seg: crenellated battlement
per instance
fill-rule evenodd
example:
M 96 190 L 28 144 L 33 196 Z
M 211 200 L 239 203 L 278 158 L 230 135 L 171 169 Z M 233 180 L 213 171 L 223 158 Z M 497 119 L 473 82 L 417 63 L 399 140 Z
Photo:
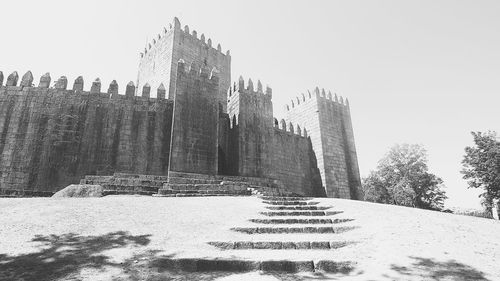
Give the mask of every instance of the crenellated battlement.
M 230 87 L 227 92 L 228 98 L 229 100 L 234 94 L 238 93 L 242 93 L 259 97 L 264 97 L 270 99 L 272 99 L 272 89 L 267 85 L 265 90 L 264 92 L 262 84 L 260 80 L 259 79 L 255 88 L 251 77 L 245 85 L 244 77 L 240 76 L 238 82 L 239 83 L 234 82 L 233 86 Z
M 147 82 L 153 89 L 159 87 L 162 82 L 166 89 L 167 94 L 171 99 L 175 93 L 178 61 L 181 59 L 186 62 L 186 68 L 190 68 L 191 63 L 196 63 L 196 67 L 208 67 L 208 74 L 215 66 L 219 80 L 219 84 L 217 88 L 217 100 L 223 107 L 222 113 L 226 111 L 226 91 L 230 84 L 230 67 L 231 57 L 229 51 L 224 53 L 220 44 L 212 44 L 212 39 L 206 40 L 204 34 L 199 35 L 197 31 L 191 29 L 187 25 L 182 28 L 178 18 L 174 18 L 173 22 L 160 33 L 147 43 L 139 61 L 138 75 L 136 85 L 141 89 Z M 154 96 L 153 92 L 150 96 Z
M 183 36 L 182 40 L 190 40 L 199 44 L 210 50 L 210 52 L 225 57 L 230 57 L 230 51 L 228 50 L 224 53 L 222 50 L 221 44 L 217 44 L 215 48 L 212 44 L 212 40 L 209 38 L 205 42 L 205 35 L 201 34 L 200 38 L 198 38 L 198 34 L 196 30 L 190 31 L 189 25 L 185 25 L 182 29 L 179 19 L 175 16 L 173 22 L 169 24 L 168 28 L 164 27 L 161 33 L 157 34 L 156 37 L 146 44 L 144 51 L 140 53 L 141 59 L 149 52 L 154 48 L 166 37 L 176 31 Z
M 111 99 L 141 99 L 153 101 L 160 100 L 165 100 L 166 92 L 165 87 L 162 83 L 157 89 L 157 98 L 150 98 L 151 87 L 147 83 L 141 90 L 141 95 L 136 96 L 136 87 L 132 81 L 127 84 L 124 93 L 120 95 L 118 83 L 114 79 L 109 85 L 105 93 L 102 89 L 102 84 L 100 79 L 96 78 L 91 84 L 89 91 L 84 91 L 84 80 L 82 76 L 79 76 L 74 80 L 72 88 L 68 88 L 68 80 L 66 76 L 62 76 L 56 80 L 53 81 L 53 85 L 51 86 L 52 79 L 50 73 L 46 73 L 39 78 L 38 86 L 35 86 L 34 79 L 31 71 L 27 71 L 22 77 L 20 82 L 17 71 L 12 72 L 8 77 L 4 86 L 3 83 L 3 72 L 0 70 L 0 88 L 11 89 L 18 90 L 21 94 L 25 88 L 29 88 L 35 91 L 38 89 L 51 89 L 57 91 L 64 91 L 69 94 L 86 95 L 93 95 Z
M 194 62 L 190 63 L 188 67 L 186 63 L 182 59 L 178 61 L 178 65 L 177 67 L 178 73 L 183 73 L 183 74 L 192 76 L 195 79 L 199 79 L 210 80 L 214 83 L 218 84 L 219 78 L 218 74 L 218 70 L 214 67 L 210 69 L 208 67 L 204 66 L 200 66 Z
M 306 128 L 301 129 L 301 128 L 298 124 L 294 125 L 292 122 L 286 123 L 285 119 L 281 119 L 279 122 L 277 118 L 274 118 L 274 129 L 281 132 L 296 136 L 307 138 L 308 134 Z
M 306 103 L 310 100 L 317 100 L 323 102 L 331 103 L 340 106 L 344 107 L 349 108 L 349 104 L 348 99 L 345 99 L 345 103 L 342 96 L 338 97 L 336 93 L 332 96 L 331 90 L 327 93 L 324 88 L 320 90 L 317 86 L 312 92 L 308 90 L 306 95 L 303 93 L 296 97 L 291 99 L 290 103 L 285 105 L 285 111 L 289 111 Z

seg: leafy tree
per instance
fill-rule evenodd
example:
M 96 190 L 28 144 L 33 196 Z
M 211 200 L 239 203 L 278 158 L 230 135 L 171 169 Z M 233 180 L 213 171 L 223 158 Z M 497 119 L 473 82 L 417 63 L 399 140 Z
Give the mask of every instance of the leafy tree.
M 475 146 L 465 148 L 465 155 L 462 161 L 463 167 L 462 173 L 464 179 L 466 179 L 470 188 L 479 188 L 484 189 L 484 193 L 480 195 L 482 198 L 482 203 L 490 213 L 495 200 L 500 200 L 500 143 L 497 138 L 495 132 L 487 131 L 489 132 L 472 132 Z M 500 208 L 497 209 L 500 216 Z
M 365 194 L 365 200 L 374 202 L 407 206 L 428 209 L 434 209 L 438 210 L 443 208 L 443 203 L 446 198 L 441 179 L 435 175 L 428 172 L 427 159 L 427 154 L 425 149 L 421 145 L 399 144 L 392 147 L 385 157 L 380 160 L 376 170 L 371 172 L 363 181 L 363 186 Z

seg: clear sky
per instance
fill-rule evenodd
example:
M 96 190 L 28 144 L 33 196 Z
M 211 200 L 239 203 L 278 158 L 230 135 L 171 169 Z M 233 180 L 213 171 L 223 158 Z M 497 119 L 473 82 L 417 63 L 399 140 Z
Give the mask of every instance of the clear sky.
M 7 74 L 17 69 L 21 76 L 28 70 L 32 71 L 37 82 L 42 73 L 50 72 L 54 79 L 65 74 L 71 83 L 79 75 L 83 75 L 87 90 L 96 76 L 102 79 L 105 90 L 112 79 L 116 79 L 123 94 L 126 82 L 136 80 L 139 53 L 147 43 L 178 15 L 182 25 L 188 24 L 190 28 L 222 45 L 223 51 L 230 49 L 232 57 L 232 79 L 242 75 L 246 78 L 259 79 L 273 88 L 275 115 L 281 117 L 283 105 L 292 97 L 316 86 L 327 89 L 349 98 L 362 177 L 376 167 L 377 162 L 394 143 L 421 143 L 428 149 L 430 170 L 444 179 L 449 197 L 447 206 L 478 207 L 477 191 L 468 190 L 459 173 L 465 146 L 472 144 L 471 130 L 500 130 L 500 1 L 423 0 L 403 1 L 310 0 L 306 1 L 184 1 L 69 0 L 17 1 L 0 0 L 0 70 Z

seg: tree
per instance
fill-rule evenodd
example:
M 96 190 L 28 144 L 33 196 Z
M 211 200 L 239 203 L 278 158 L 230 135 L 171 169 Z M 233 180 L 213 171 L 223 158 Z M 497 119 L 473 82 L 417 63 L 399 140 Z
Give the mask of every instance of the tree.
M 474 146 L 465 148 L 465 155 L 462 161 L 463 167 L 462 173 L 464 179 L 468 181 L 469 188 L 479 188 L 484 189 L 484 193 L 481 194 L 482 199 L 482 203 L 491 214 L 492 208 L 495 201 L 500 200 L 500 143 L 497 138 L 495 132 L 489 131 L 485 133 L 481 132 L 471 132 L 474 140 Z M 500 216 L 500 208 L 497 208 L 497 210 Z
M 363 180 L 363 187 L 365 194 L 365 200 L 374 202 L 407 206 L 428 209 L 441 210 L 443 207 L 444 200 L 447 198 L 443 189 L 443 181 L 435 175 L 428 172 L 427 159 L 427 154 L 425 149 L 420 145 L 401 144 L 393 146 L 383 159 L 380 160 L 376 170 L 371 172 L 370 175 Z

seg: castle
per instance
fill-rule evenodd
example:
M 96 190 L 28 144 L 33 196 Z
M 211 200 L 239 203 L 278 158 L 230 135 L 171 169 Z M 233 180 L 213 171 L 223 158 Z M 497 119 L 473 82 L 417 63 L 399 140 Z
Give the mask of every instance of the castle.
M 16 72 L 9 75 L 4 86 L 4 75 L 0 71 L 0 196 L 44 196 L 49 195 L 89 175 L 110 176 L 117 173 L 157 176 L 163 180 L 176 173 L 189 173 L 212 176 L 233 176 L 273 180 L 280 183 L 287 192 L 300 195 L 362 199 L 361 186 L 348 101 L 317 88 L 292 100 L 286 107 L 286 118 L 279 121 L 273 116 L 272 89 L 250 79 L 245 83 L 242 77 L 231 84 L 231 57 L 229 51 L 223 53 L 219 44 L 214 49 L 211 39 L 206 40 L 203 34 L 199 37 L 196 31 L 190 32 L 187 25 L 183 28 L 177 18 L 154 39 L 141 54 L 137 80 L 126 85 L 125 95 L 119 94 L 117 82 L 113 81 L 105 92 L 98 78 L 92 83 L 89 91 L 84 91 L 84 79 L 78 76 L 70 89 L 66 77 L 60 77 L 51 88 L 51 76 L 47 73 L 41 77 L 37 87 L 33 85 L 33 75 L 28 71 L 20 80 Z

